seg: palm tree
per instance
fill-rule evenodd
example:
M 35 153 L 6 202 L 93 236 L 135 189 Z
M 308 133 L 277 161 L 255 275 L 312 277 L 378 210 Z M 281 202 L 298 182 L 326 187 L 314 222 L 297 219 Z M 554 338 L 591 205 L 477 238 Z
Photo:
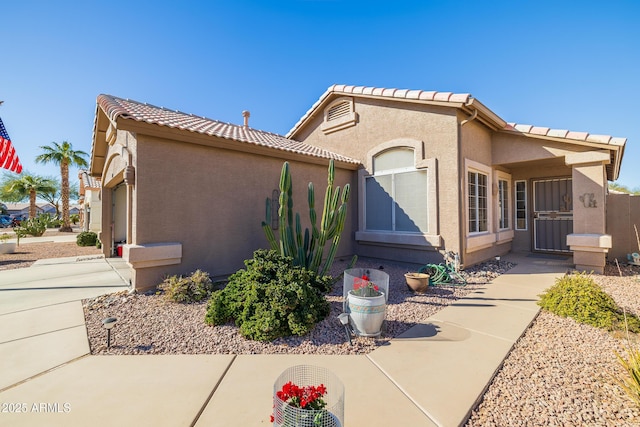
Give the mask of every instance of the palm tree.
M 69 207 L 69 166 L 85 167 L 89 166 L 86 159 L 88 155 L 86 152 L 78 150 L 78 151 L 73 150 L 72 144 L 64 140 L 62 143 L 52 142 L 52 146 L 43 146 L 39 147 L 45 152 L 36 157 L 36 162 L 45 164 L 50 163 L 59 164 L 61 172 L 61 188 L 62 210 L 62 220 L 63 224 L 59 230 L 65 232 L 73 231 L 70 224 Z
M 24 173 L 21 175 L 6 175 L 3 181 L 0 190 L 0 197 L 4 200 L 14 202 L 20 202 L 29 199 L 30 204 L 29 211 L 29 218 L 34 218 L 36 215 L 36 202 L 37 194 L 47 192 L 54 191 L 55 187 L 55 182 L 49 179 L 40 176 Z

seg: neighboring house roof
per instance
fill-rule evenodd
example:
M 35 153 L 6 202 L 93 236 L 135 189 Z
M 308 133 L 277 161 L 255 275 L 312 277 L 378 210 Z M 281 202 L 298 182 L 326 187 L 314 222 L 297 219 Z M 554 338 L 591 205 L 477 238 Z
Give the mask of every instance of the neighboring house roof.
M 258 130 L 248 127 L 222 122 L 207 118 L 131 100 L 103 94 L 97 97 L 97 105 L 113 123 L 121 119 L 132 120 L 212 136 L 269 148 L 318 158 L 331 159 L 350 164 L 359 164 L 359 161 L 339 154 L 276 134 Z M 96 122 L 94 126 L 94 141 L 98 132 L 98 114 L 96 114 Z M 94 157 L 95 144 L 92 150 L 92 161 Z M 96 172 L 92 166 L 92 173 Z
M 550 139 L 562 142 L 591 146 L 611 150 L 611 162 L 607 167 L 608 179 L 613 180 L 617 179 L 626 142 L 626 138 L 619 138 L 606 135 L 597 135 L 584 132 L 579 132 L 511 123 L 505 121 L 468 93 L 457 93 L 402 89 L 382 88 L 346 85 L 332 85 L 324 93 L 292 128 L 285 136 L 294 138 L 299 130 L 303 128 L 319 110 L 323 108 L 333 99 L 340 96 L 348 96 L 383 99 L 425 104 L 446 106 L 458 108 L 473 116 L 494 130 L 504 132 L 516 132 L 525 136 L 543 139 Z
M 24 211 L 22 210 L 28 211 L 30 207 L 30 203 L 20 202 L 22 203 L 5 203 L 6 207 L 8 211 Z M 36 210 L 43 211 L 51 207 L 56 208 L 49 203 L 36 203 Z

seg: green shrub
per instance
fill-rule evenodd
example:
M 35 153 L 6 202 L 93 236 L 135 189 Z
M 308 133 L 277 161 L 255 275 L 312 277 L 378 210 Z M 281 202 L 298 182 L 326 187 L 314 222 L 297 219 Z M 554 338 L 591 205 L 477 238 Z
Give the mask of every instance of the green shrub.
M 231 275 L 225 288 L 212 294 L 205 319 L 206 323 L 213 325 L 220 325 L 234 319 L 242 335 L 248 338 L 261 341 L 268 341 L 281 337 L 293 335 L 304 335 L 310 332 L 316 324 L 328 316 L 331 307 L 322 294 L 332 287 L 330 276 L 321 277 L 301 266 L 293 266 L 292 258 L 282 256 L 274 250 L 257 250 L 252 259 L 245 261 L 246 268 Z
M 616 352 L 617 359 L 626 373 L 626 377 L 624 379 L 620 379 L 614 376 L 614 380 L 618 383 L 632 401 L 640 408 L 640 346 L 639 348 L 636 342 L 635 346 L 631 341 L 631 338 L 627 334 L 627 340 L 626 357 L 623 356 Z
M 100 240 L 98 240 L 97 238 L 96 243 L 95 245 L 97 249 L 101 249 L 102 248 L 102 244 Z
M 49 213 L 44 213 L 46 214 L 42 214 L 37 217 L 38 221 L 43 224 L 47 228 L 57 228 L 61 226 L 62 225 L 62 221 Z
M 97 243 L 98 238 L 96 233 L 91 231 L 85 231 L 78 234 L 76 239 L 78 247 L 79 246 L 95 246 Z
M 197 270 L 187 277 L 173 275 L 166 278 L 158 287 L 165 295 L 169 299 L 175 302 L 184 303 L 196 302 L 208 297 L 211 293 L 213 289 L 213 285 L 208 273 L 200 270 Z
M 579 322 L 612 331 L 625 329 L 625 322 L 623 313 L 612 298 L 607 294 L 594 282 L 590 276 L 581 273 L 569 275 L 557 279 L 555 285 L 547 290 L 545 294 L 541 295 L 541 299 L 538 303 L 542 308 L 563 317 L 570 317 Z M 640 332 L 640 321 L 637 317 L 627 315 L 629 330 L 633 332 Z
M 79 214 L 71 214 L 70 216 L 70 220 L 72 224 L 76 225 L 79 221 L 80 219 Z
M 46 223 L 38 218 L 31 218 L 25 221 L 22 221 L 19 227 L 14 228 L 14 232 L 20 237 L 25 237 L 23 236 L 30 235 L 36 237 L 42 236 L 46 230 Z

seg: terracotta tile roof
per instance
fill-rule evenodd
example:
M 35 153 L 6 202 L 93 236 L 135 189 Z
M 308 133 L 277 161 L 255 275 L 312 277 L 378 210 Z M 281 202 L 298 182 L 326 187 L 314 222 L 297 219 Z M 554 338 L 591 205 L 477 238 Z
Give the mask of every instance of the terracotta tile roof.
M 579 132 L 560 129 L 553 129 L 545 127 L 538 127 L 524 124 L 508 123 L 504 130 L 519 132 L 525 134 L 530 134 L 536 136 L 544 136 L 581 141 L 599 144 L 603 144 L 619 146 L 624 146 L 626 143 L 626 138 L 614 137 L 607 135 L 603 135 L 591 134 L 587 132 Z
M 327 90 L 294 126 L 286 136 L 292 135 L 331 94 L 346 95 L 380 97 L 403 100 L 411 100 L 444 103 L 450 104 L 457 107 L 462 105 L 466 106 L 471 104 L 483 107 L 490 112 L 469 93 L 460 93 L 399 89 L 382 88 L 346 85 L 332 85 Z M 626 138 L 616 138 L 606 135 L 596 135 L 583 132 L 577 132 L 504 122 L 497 115 L 495 121 L 498 130 L 513 131 L 534 135 L 561 138 L 594 143 L 625 146 Z
M 80 170 L 79 173 L 84 188 L 95 189 L 100 189 L 101 187 L 101 182 L 100 178 L 97 178 L 90 175 L 87 170 Z
M 390 99 L 424 101 L 438 103 L 449 103 L 457 105 L 462 104 L 466 104 L 474 99 L 469 93 L 458 93 L 416 90 L 372 87 L 334 84 L 328 88 L 325 92 L 298 121 L 287 134 L 287 136 L 293 135 L 303 123 L 310 118 L 313 113 L 327 98 L 333 94 L 391 98 Z
M 118 117 L 148 123 L 227 139 L 275 149 L 314 157 L 323 158 L 359 165 L 359 161 L 339 154 L 276 134 L 238 125 L 218 121 L 199 116 L 139 102 L 107 95 L 99 95 L 97 99 L 98 104 L 111 120 L 115 121 Z

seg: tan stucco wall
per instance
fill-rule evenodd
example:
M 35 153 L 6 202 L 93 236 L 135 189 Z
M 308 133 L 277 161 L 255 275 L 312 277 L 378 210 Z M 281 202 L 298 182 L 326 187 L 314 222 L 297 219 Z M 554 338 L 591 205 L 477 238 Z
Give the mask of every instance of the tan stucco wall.
M 411 140 L 421 142 L 423 153 L 417 153 L 425 159 L 436 159 L 436 180 L 438 199 L 428 203 L 437 203 L 438 219 L 434 232 L 440 235 L 448 250 L 459 251 L 458 231 L 460 224 L 458 219 L 459 191 L 450 191 L 451 185 L 455 186 L 458 181 L 458 139 L 456 110 L 452 108 L 368 99 L 364 98 L 355 98 L 355 107 L 358 119 L 355 126 L 326 134 L 321 129 L 324 118 L 321 112 L 309 122 L 307 126 L 296 135 L 296 139 L 360 160 L 368 172 L 372 172 L 371 163 L 371 155 L 375 154 L 375 149 L 395 140 Z M 413 262 L 441 262 L 441 256 L 434 251 L 441 248 L 413 247 L 370 243 L 355 244 L 356 251 L 359 255 L 394 260 Z
M 187 274 L 199 268 L 209 272 L 213 276 L 225 276 L 243 267 L 243 260 L 249 258 L 256 249 L 269 247 L 260 223 L 265 219 L 265 200 L 277 188 L 283 160 L 273 157 L 263 156 L 146 136 L 138 134 L 136 173 L 136 196 L 133 222 L 136 226 L 133 243 L 139 245 L 174 242 L 182 243 L 182 260 L 180 264 L 140 269 L 136 270 L 136 288 L 156 286 L 166 274 Z M 316 189 L 316 208 L 320 216 L 327 182 L 327 165 L 306 164 L 290 160 L 294 189 L 294 210 L 300 212 L 302 220 L 308 219 L 307 184 L 312 180 Z M 346 225 L 338 255 L 346 255 L 354 253 L 350 242 L 353 231 L 350 223 Z M 336 168 L 336 184 L 343 185 L 348 181 L 353 185 L 355 172 Z
M 102 243 L 102 251 L 105 256 L 109 256 L 113 253 L 112 236 L 111 230 L 114 219 L 112 206 L 114 201 L 112 192 L 119 184 L 123 183 L 124 177 L 124 170 L 129 163 L 135 165 L 136 161 L 136 148 L 137 142 L 135 133 L 122 130 L 117 130 L 115 142 L 109 146 L 105 158 L 105 167 L 101 177 L 103 187 L 101 192 L 102 204 L 101 232 L 99 234 L 99 238 Z M 126 198 L 135 199 L 136 191 L 136 187 L 132 186 L 128 190 L 132 194 Z M 131 229 L 135 232 L 135 223 Z M 120 209 L 126 209 L 126 207 L 117 207 Z M 132 207 L 135 212 L 135 204 Z
M 627 262 L 627 254 L 634 253 L 640 253 L 639 243 L 636 238 L 635 226 L 640 234 L 640 196 L 633 196 L 626 194 L 609 194 L 607 197 L 607 234 L 612 236 L 613 247 L 609 250 L 608 257 L 609 260 L 617 259 L 622 263 Z

